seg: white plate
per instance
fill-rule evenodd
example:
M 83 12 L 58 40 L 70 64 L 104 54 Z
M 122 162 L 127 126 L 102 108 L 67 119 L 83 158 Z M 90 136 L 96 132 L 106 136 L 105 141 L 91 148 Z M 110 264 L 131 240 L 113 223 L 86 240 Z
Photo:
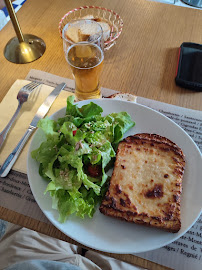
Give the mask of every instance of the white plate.
M 201 212 L 202 200 L 201 196 L 202 184 L 201 177 L 202 173 L 201 154 L 197 146 L 185 131 L 168 118 L 157 112 L 147 107 L 127 101 L 109 100 L 106 99 L 102 100 L 92 100 L 102 107 L 105 115 L 114 112 L 125 111 L 129 113 L 136 124 L 124 137 L 138 133 L 155 133 L 166 137 L 176 143 L 183 151 L 186 157 L 186 161 L 185 172 L 183 182 L 183 190 L 181 204 L 181 215 L 182 225 L 181 230 L 177 233 L 172 233 L 166 232 L 156 229 L 130 223 L 102 215 L 98 209 L 92 219 L 87 218 L 83 220 L 75 217 L 70 217 L 64 224 L 58 223 L 58 215 L 57 211 L 51 208 L 51 199 L 49 195 L 43 195 L 47 185 L 47 181 L 43 180 L 38 173 L 39 164 L 31 158 L 30 152 L 39 146 L 44 138 L 42 131 L 38 129 L 33 137 L 28 154 L 28 177 L 32 192 L 39 206 L 48 219 L 61 231 L 68 236 L 80 243 L 91 248 L 106 252 L 115 253 L 136 253 L 143 252 L 159 248 L 174 241 L 185 233 L 195 223 Z M 51 119 L 56 119 L 65 115 L 65 107 L 52 115 Z M 79 102 L 79 107 L 90 102 L 88 101 Z

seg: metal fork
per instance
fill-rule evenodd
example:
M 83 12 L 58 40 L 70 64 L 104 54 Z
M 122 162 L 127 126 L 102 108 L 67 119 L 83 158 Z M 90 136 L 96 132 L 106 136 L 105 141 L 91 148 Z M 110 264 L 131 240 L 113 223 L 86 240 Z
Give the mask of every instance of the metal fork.
M 18 93 L 17 97 L 18 101 L 18 105 L 17 109 L 9 122 L 2 132 L 0 134 L 0 148 L 1 148 L 11 127 L 15 120 L 23 104 L 23 103 L 27 101 L 30 94 L 33 90 L 41 84 L 40 82 L 32 82 L 22 87 Z

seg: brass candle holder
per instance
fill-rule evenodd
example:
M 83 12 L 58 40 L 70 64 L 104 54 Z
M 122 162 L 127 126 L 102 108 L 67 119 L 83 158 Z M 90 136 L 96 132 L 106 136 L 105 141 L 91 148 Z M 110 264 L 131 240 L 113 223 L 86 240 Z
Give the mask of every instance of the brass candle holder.
M 21 64 L 29 63 L 36 60 L 41 57 L 44 53 L 46 49 L 46 46 L 44 41 L 40 38 L 36 36 L 29 34 L 27 34 L 23 35 L 16 15 L 15 11 L 11 2 L 11 0 L 4 0 L 6 6 L 17 37 L 12 38 L 6 45 L 4 51 L 4 55 L 7 60 L 14 63 Z

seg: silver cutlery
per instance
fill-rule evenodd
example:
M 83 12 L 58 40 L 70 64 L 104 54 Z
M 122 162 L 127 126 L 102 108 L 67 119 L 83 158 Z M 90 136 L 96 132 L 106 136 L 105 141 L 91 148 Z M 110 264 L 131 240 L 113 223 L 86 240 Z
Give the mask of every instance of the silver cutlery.
M 27 101 L 30 94 L 33 90 L 41 84 L 41 83 L 36 82 L 32 82 L 22 87 L 18 93 L 17 98 L 18 102 L 18 106 L 17 109 L 9 122 L 2 132 L 0 134 L 0 150 L 2 146 L 10 129 L 16 118 L 19 113 L 20 110 L 24 102 L 25 103 Z
M 0 170 L 0 177 L 6 177 L 9 172 L 17 159 L 28 139 L 35 129 L 36 129 L 38 121 L 44 117 L 46 115 L 54 101 L 61 91 L 67 85 L 64 83 L 62 83 L 56 87 L 49 95 L 42 104 L 37 111 L 27 130 L 23 136 L 18 144 L 12 152 L 7 158 L 3 164 Z

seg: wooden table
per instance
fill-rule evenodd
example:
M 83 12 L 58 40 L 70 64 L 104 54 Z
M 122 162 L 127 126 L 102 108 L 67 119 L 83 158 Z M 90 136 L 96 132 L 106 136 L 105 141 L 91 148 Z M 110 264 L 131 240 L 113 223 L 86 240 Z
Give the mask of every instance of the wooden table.
M 9 39 L 15 35 L 12 24 L 8 23 L 0 33 L 0 99 L 1 101 L 9 89 L 16 79 L 24 79 L 31 68 L 45 71 L 59 76 L 72 78 L 63 54 L 62 41 L 58 32 L 58 24 L 61 17 L 68 11 L 76 7 L 84 5 L 92 5 L 102 6 L 116 11 L 122 18 L 124 22 L 123 31 L 115 46 L 105 55 L 105 63 L 102 75 L 102 85 L 107 88 L 122 91 L 176 105 L 193 109 L 201 110 L 202 106 L 202 93 L 189 91 L 176 86 L 174 81 L 178 57 L 178 49 L 182 42 L 189 42 L 202 43 L 202 11 L 188 8 L 180 7 L 142 0 L 128 0 L 124 1 L 114 0 L 101 1 L 79 0 L 70 1 L 62 0 L 48 0 L 44 1 L 36 0 L 28 0 L 17 14 L 23 33 L 35 34 L 45 40 L 47 47 L 45 54 L 35 62 L 23 65 L 19 65 L 8 62 L 4 57 L 3 52 L 5 46 Z M 73 242 L 73 241 L 56 229 L 54 226 L 45 224 L 11 211 L 0 206 L 0 218 L 63 240 Z M 160 266 L 132 255 L 128 255 L 108 254 L 108 255 L 151 269 L 167 269 L 166 267 Z

